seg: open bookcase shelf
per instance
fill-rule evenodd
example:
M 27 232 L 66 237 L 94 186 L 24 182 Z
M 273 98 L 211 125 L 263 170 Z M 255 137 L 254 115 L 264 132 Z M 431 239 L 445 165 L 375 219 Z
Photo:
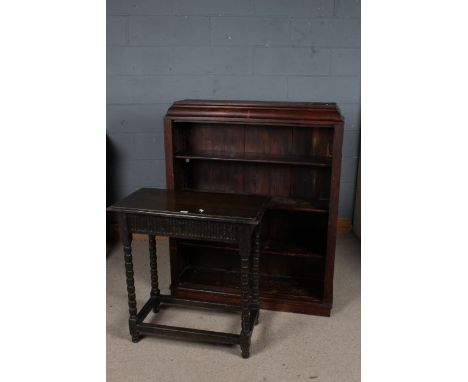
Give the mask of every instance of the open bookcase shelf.
M 267 208 L 272 209 L 280 210 L 299 211 L 308 212 L 327 213 L 329 206 L 329 200 L 327 199 L 312 200 L 297 198 L 273 196 L 268 204 Z
M 246 152 L 236 153 L 220 151 L 213 151 L 191 152 L 183 151 L 175 154 L 175 158 L 179 159 L 194 160 L 209 160 L 218 161 L 243 162 L 273 164 L 298 165 L 305 166 L 310 166 L 331 167 L 331 157 L 307 156 L 284 155 L 261 153 L 250 153 Z
M 334 257 L 341 156 L 343 121 L 335 104 L 291 103 L 232 101 L 186 101 L 175 102 L 168 111 L 165 120 L 166 176 L 168 189 L 266 195 L 271 196 L 262 222 L 260 270 L 261 276 L 261 307 L 269 309 L 323 315 L 329 315 L 332 304 Z M 239 280 L 239 259 L 237 248 L 220 243 L 170 239 L 171 272 L 171 293 L 181 297 L 223 302 L 238 302 Z
M 309 247 L 295 243 L 285 243 L 282 241 L 275 241 L 267 240 L 262 242 L 261 253 L 262 256 L 274 255 L 283 256 L 301 256 L 307 258 L 315 258 L 323 261 L 325 257 L 324 249 Z M 238 248 L 224 243 L 181 240 L 179 243 L 180 246 L 187 247 L 196 248 L 204 250 L 210 249 L 211 250 L 216 250 L 221 253 L 230 251 L 237 254 Z
M 180 276 L 178 287 L 185 290 L 195 289 L 230 295 L 235 295 L 240 297 L 240 272 L 230 271 L 222 269 L 218 269 L 198 267 L 185 267 Z M 290 298 L 299 301 L 310 301 L 320 302 L 322 294 L 322 280 L 311 280 L 307 278 L 289 277 L 284 277 L 265 274 L 260 274 L 260 293 L 262 297 L 275 298 Z
M 325 258 L 324 249 L 316 247 L 303 245 L 284 241 L 280 240 L 275 241 L 271 240 L 265 240 L 262 244 L 262 254 L 272 254 L 286 256 L 291 256 L 296 257 L 300 256 L 308 258 L 315 258 L 323 260 Z

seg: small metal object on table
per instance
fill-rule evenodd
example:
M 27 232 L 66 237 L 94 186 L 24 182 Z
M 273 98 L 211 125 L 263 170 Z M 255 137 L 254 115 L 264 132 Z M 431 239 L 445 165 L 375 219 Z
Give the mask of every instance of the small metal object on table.
M 120 233 L 124 251 L 128 298 L 130 334 L 134 343 L 138 342 L 142 335 L 156 335 L 205 342 L 240 345 L 243 359 L 250 356 L 250 341 L 254 326 L 258 322 L 259 312 L 259 274 L 260 234 L 259 227 L 267 197 L 251 195 L 241 195 L 187 191 L 173 191 L 149 188 L 142 188 L 107 209 L 119 215 Z M 238 244 L 240 256 L 240 277 L 241 305 L 191 300 L 161 294 L 159 290 L 156 253 L 156 235 L 197 240 L 208 240 Z M 237 334 L 146 323 L 143 321 L 151 311 L 157 313 L 162 304 L 190 306 L 228 311 L 241 312 L 241 332 Z M 148 234 L 151 272 L 151 296 L 138 313 L 136 300 L 131 242 L 133 233 Z

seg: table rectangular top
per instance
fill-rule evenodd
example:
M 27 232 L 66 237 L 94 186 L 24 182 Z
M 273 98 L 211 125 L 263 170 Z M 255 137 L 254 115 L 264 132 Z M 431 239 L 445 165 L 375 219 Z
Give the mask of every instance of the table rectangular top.
M 107 211 L 163 216 L 186 217 L 200 219 L 229 221 L 249 223 L 258 223 L 263 213 L 268 197 L 256 195 L 244 195 L 220 193 L 192 191 L 174 191 L 162 189 L 150 188 L 141 188 L 108 208 Z

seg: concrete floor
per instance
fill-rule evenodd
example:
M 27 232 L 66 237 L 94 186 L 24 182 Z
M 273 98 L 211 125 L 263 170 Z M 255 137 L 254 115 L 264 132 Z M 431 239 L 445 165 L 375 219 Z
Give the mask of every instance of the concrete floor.
M 330 318 L 262 310 L 259 324 L 254 331 L 251 348 L 251 357 L 246 360 L 241 358 L 239 347 L 203 344 L 151 337 L 146 337 L 137 344 L 132 344 L 128 331 L 128 310 L 122 248 L 116 245 L 107 256 L 107 380 L 113 382 L 138 382 L 155 381 L 160 382 L 209 381 L 213 382 L 244 381 L 296 381 L 349 382 L 360 381 L 360 242 L 350 234 L 338 237 L 336 254 L 334 307 Z M 236 332 L 240 331 L 240 319 L 235 314 L 217 313 L 211 311 L 191 310 L 172 307 L 161 311 L 157 318 L 151 313 L 145 321 L 212 330 Z M 149 297 L 149 261 L 146 241 L 134 241 L 133 246 L 138 309 Z M 169 279 L 168 241 L 163 239 L 157 241 L 161 293 L 168 293 Z

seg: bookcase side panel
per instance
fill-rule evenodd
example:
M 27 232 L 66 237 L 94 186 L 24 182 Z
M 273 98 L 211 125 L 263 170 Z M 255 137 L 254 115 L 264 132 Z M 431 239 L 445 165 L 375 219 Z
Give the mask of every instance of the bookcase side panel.
M 333 154 L 331 180 L 331 185 L 329 209 L 329 216 L 327 238 L 327 255 L 325 267 L 324 288 L 324 302 L 332 306 L 333 296 L 333 287 L 334 267 L 336 243 L 336 235 L 338 214 L 339 192 L 341 168 L 343 132 L 343 124 L 341 123 L 334 126 L 333 149 Z

